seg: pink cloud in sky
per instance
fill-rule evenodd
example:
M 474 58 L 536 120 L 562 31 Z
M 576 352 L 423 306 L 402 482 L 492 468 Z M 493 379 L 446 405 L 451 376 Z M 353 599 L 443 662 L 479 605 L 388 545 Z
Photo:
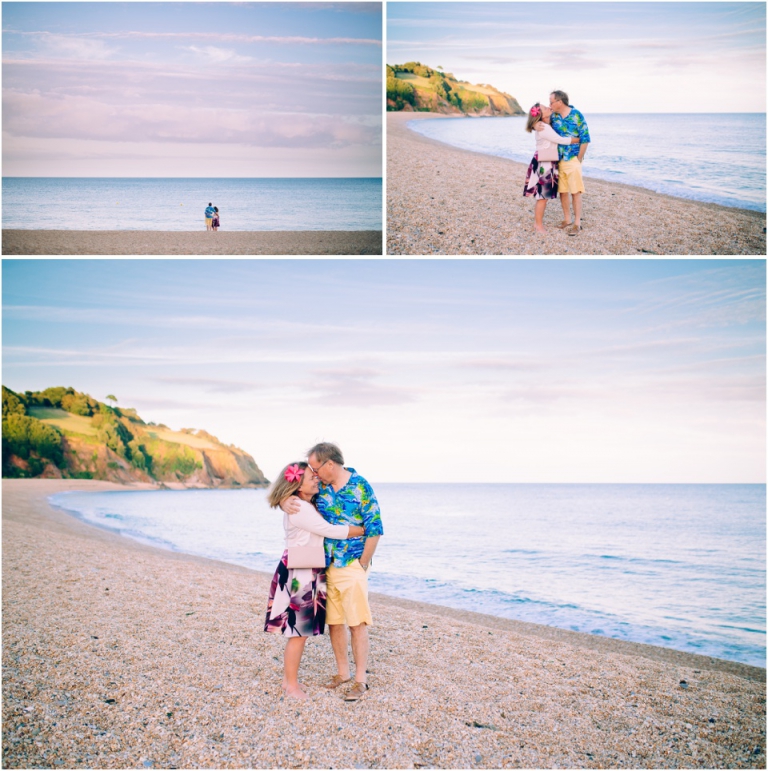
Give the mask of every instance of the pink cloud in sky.
M 368 7 L 308 5 L 305 20 L 294 15 L 299 5 L 276 3 L 238 11 L 235 4 L 222 3 L 215 13 L 215 23 L 208 25 L 202 4 L 157 3 L 148 5 L 146 30 L 136 29 L 135 18 L 123 4 L 95 3 L 89 15 L 80 4 L 72 4 L 73 12 L 55 20 L 59 6 L 50 5 L 50 17 L 35 11 L 36 3 L 22 3 L 5 17 L 3 68 L 3 162 L 5 175 L 71 175 L 69 161 L 80 157 L 84 163 L 79 174 L 94 175 L 88 160 L 102 159 L 101 176 L 126 175 L 123 155 L 134 155 L 137 171 L 130 174 L 179 176 L 186 156 L 189 170 L 181 176 L 233 174 L 239 156 L 249 168 L 270 169 L 270 175 L 307 176 L 380 176 L 382 135 L 381 94 L 381 40 L 371 36 L 377 23 L 356 24 L 349 19 L 356 14 L 373 20 L 382 7 L 373 3 Z M 216 157 L 226 159 L 221 168 L 213 162 Z M 158 145 L 166 147 L 158 164 Z M 129 29 L 119 26 L 130 16 Z

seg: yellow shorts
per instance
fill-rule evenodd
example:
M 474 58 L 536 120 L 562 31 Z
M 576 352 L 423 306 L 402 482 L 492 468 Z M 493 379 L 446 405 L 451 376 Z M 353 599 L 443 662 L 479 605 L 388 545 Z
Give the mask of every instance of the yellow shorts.
M 347 567 L 339 568 L 332 565 L 326 569 L 327 589 L 326 623 L 330 625 L 338 625 L 345 624 L 350 627 L 354 627 L 364 623 L 372 626 L 372 619 L 368 599 L 368 574 L 360 564 L 358 559 Z
M 558 193 L 568 193 L 572 194 L 585 192 L 582 176 L 581 162 L 576 157 L 568 160 L 559 162 L 559 176 Z

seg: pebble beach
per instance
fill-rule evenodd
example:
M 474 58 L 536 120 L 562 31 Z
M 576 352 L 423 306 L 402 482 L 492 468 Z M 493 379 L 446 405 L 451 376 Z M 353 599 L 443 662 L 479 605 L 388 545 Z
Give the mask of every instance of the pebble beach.
M 154 231 L 5 230 L 2 234 L 2 252 L 6 255 L 275 255 L 382 255 L 382 231 L 220 231 L 216 232 Z
M 49 506 L 47 497 L 62 490 L 132 490 L 105 482 L 70 480 L 3 480 L 3 766 L 13 768 L 765 768 L 765 669 L 653 647 L 373 595 L 369 691 L 359 703 L 350 703 L 319 685 L 335 670 L 328 635 L 308 641 L 300 675 L 311 697 L 302 704 L 281 696 L 283 640 L 262 631 L 270 575 L 148 546 L 86 524 Z
M 549 201 L 543 223 L 549 232 L 540 236 L 533 231 L 534 201 L 522 196 L 527 166 L 504 158 L 460 149 L 423 136 L 409 129 L 406 124 L 413 120 L 442 120 L 444 116 L 426 113 L 394 112 L 387 113 L 387 255 L 622 255 L 629 256 L 678 255 L 766 255 L 766 217 L 763 213 L 670 197 L 641 188 L 585 177 L 582 223 L 584 231 L 571 237 L 556 228 L 563 220 L 560 201 Z M 589 155 L 587 151 L 584 168 L 588 175 Z

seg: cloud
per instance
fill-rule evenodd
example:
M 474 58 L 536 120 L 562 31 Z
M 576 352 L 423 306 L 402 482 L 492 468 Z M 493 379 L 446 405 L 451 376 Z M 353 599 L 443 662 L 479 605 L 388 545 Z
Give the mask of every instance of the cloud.
M 110 104 L 85 96 L 66 96 L 48 95 L 35 91 L 30 93 L 6 92 L 3 99 L 3 128 L 10 136 L 137 142 L 148 141 L 194 143 L 233 143 L 259 147 L 337 148 L 353 145 L 376 145 L 380 140 L 380 127 L 349 120 L 343 115 L 287 114 L 260 111 L 255 107 L 243 109 L 218 109 L 202 105 L 189 106 L 160 103 L 146 104 Z
M 77 55 L 81 52 L 98 51 L 100 46 L 105 50 L 103 40 L 197 40 L 217 42 L 250 44 L 259 43 L 271 43 L 287 45 L 356 45 L 381 47 L 382 43 L 380 39 L 341 37 L 270 36 L 207 32 L 164 32 L 130 31 L 83 33 L 75 35 L 65 35 L 55 34 L 48 31 L 19 31 L 7 29 L 3 33 L 35 38 L 52 49 Z M 90 48 L 87 44 L 93 44 Z
M 370 407 L 398 405 L 415 401 L 417 391 L 401 386 L 384 386 L 373 383 L 373 379 L 381 375 L 379 371 L 361 367 L 352 366 L 332 369 L 318 369 L 313 372 L 314 378 L 304 384 L 304 388 L 315 390 L 319 394 L 311 401 L 324 406 L 336 406 L 365 408 Z
M 102 60 L 107 59 L 117 52 L 119 48 L 109 47 L 103 40 L 46 33 L 41 33 L 41 40 L 44 49 L 49 55 L 84 60 Z
M 207 63 L 214 64 L 229 63 L 244 64 L 254 61 L 252 57 L 239 55 L 236 51 L 229 49 L 224 49 L 212 46 L 206 46 L 202 48 L 195 46 L 188 46 L 181 49 L 193 52 L 203 58 Z
M 265 383 L 251 382 L 217 379 L 170 377 L 155 378 L 152 382 L 195 388 L 201 388 L 209 393 L 238 393 L 264 389 L 268 387 Z

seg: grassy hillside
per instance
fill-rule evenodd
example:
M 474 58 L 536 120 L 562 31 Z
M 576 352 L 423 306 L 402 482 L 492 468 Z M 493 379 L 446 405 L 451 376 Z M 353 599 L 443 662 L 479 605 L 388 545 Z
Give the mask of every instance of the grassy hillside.
M 433 69 L 418 62 L 410 62 L 400 65 L 386 65 L 387 89 L 387 110 L 392 111 L 406 110 L 485 116 L 521 115 L 525 114 L 515 98 L 487 84 L 474 85 L 464 81 L 457 80 L 453 74 L 444 72 L 440 68 Z
M 71 388 L 56 387 L 37 392 L 16 393 L 3 386 L 3 477 L 58 477 L 102 479 L 124 483 L 135 481 L 160 483 L 175 487 L 261 486 L 268 483 L 251 456 L 234 446 L 222 444 L 217 438 L 202 430 L 186 429 L 174 432 L 166 426 L 145 423 L 134 410 L 109 406 Z

